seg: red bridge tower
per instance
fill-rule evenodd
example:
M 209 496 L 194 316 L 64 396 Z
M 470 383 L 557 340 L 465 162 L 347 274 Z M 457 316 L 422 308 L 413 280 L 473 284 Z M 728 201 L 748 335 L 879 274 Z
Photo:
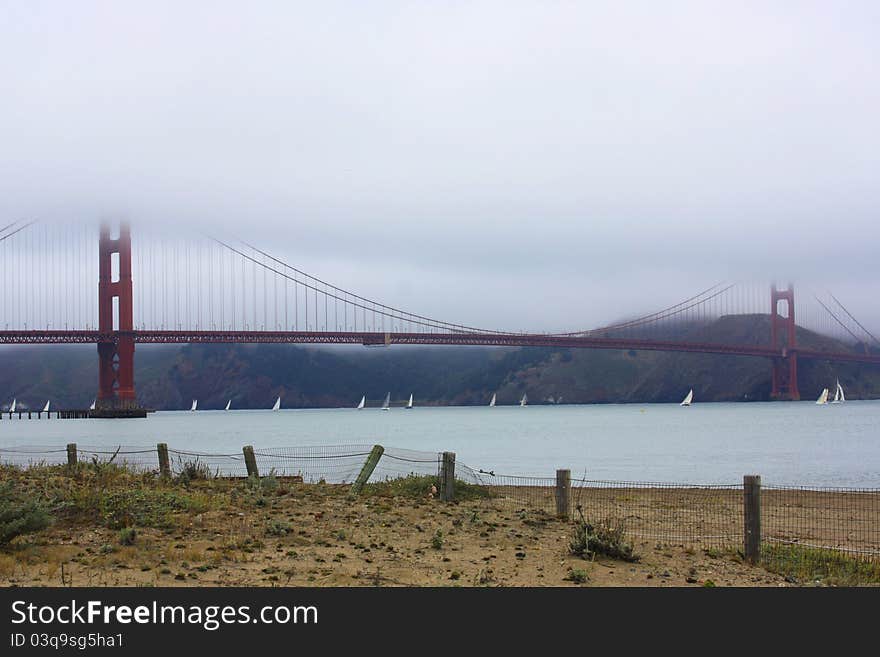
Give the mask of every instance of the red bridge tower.
M 771 396 L 775 399 L 786 399 L 796 401 L 800 400 L 797 378 L 797 349 L 793 286 L 789 284 L 786 290 L 778 290 L 774 284 L 771 288 L 771 343 L 773 347 L 781 348 L 782 356 L 773 359 Z M 786 316 L 779 314 L 779 304 L 783 300 L 786 304 Z
M 99 358 L 99 387 L 95 410 L 91 414 L 96 417 L 142 417 L 146 414 L 137 404 L 134 383 L 134 361 L 133 314 L 131 240 L 129 224 L 121 223 L 117 239 L 111 238 L 110 228 L 106 224 L 101 226 L 99 244 L 99 281 L 98 298 L 99 328 L 102 338 L 97 346 Z M 118 255 L 118 271 L 114 271 L 113 255 Z

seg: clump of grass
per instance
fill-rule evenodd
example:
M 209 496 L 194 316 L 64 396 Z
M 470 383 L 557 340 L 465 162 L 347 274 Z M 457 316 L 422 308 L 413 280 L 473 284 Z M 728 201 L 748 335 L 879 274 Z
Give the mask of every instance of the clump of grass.
M 586 583 L 589 579 L 589 576 L 586 570 L 580 569 L 572 569 L 565 578 L 565 580 L 580 584 Z
M 145 488 L 130 490 L 118 490 L 106 491 L 95 500 L 88 499 L 80 510 L 87 513 L 96 513 L 101 521 L 110 528 L 119 529 L 136 525 L 143 527 L 169 528 L 174 526 L 174 512 L 184 512 L 199 513 L 208 509 L 208 502 L 206 496 L 199 494 L 185 494 L 177 491 Z
M 410 474 L 406 476 L 366 484 L 363 488 L 361 494 L 364 495 L 384 497 L 410 497 L 422 499 L 427 498 L 433 487 L 440 491 L 440 479 L 434 475 L 422 475 Z M 488 487 L 480 486 L 456 479 L 455 486 L 455 499 L 463 501 L 492 497 Z
M 880 585 L 880 563 L 866 561 L 849 555 L 831 550 L 812 548 L 796 545 L 765 544 L 762 546 L 761 565 L 769 571 L 783 576 L 793 583 L 817 583 L 834 586 Z
M 118 535 L 118 539 L 120 544 L 125 546 L 129 546 L 133 545 L 136 541 L 137 535 L 137 530 L 133 527 L 125 527 L 119 531 Z
M 441 529 L 437 529 L 431 540 L 431 547 L 436 550 L 442 549 L 444 542 L 444 537 L 443 533 Z
M 39 502 L 32 499 L 23 500 L 14 494 L 12 483 L 0 485 L 0 545 L 6 545 L 17 537 L 42 530 L 51 524 L 52 518 L 46 509 Z
M 277 520 L 272 520 L 267 524 L 266 531 L 267 535 L 272 536 L 285 536 L 292 531 L 292 527 L 288 522 Z
M 196 458 L 193 460 L 183 462 L 179 460 L 179 471 L 174 480 L 177 483 L 186 484 L 192 481 L 208 480 L 216 477 L 216 472 L 212 472 L 208 465 Z
M 586 559 L 592 559 L 596 556 L 604 556 L 629 562 L 636 562 L 641 558 L 634 553 L 632 544 L 625 540 L 625 529 L 622 521 L 605 521 L 594 526 L 585 520 L 580 505 L 578 509 L 580 517 L 576 522 L 570 539 L 569 548 L 571 554 Z
M 260 479 L 260 489 L 265 493 L 274 493 L 281 487 L 276 475 L 276 472 L 273 468 L 268 474 Z

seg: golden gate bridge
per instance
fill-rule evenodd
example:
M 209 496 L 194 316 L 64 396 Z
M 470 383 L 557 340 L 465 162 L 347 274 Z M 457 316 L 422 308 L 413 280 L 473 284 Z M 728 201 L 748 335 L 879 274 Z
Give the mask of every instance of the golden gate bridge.
M 560 333 L 516 332 L 481 328 L 445 321 L 380 303 L 312 276 L 246 241 L 203 236 L 186 239 L 148 232 L 133 234 L 128 223 L 119 223 L 114 234 L 106 223 L 96 231 L 90 226 L 17 220 L 0 228 L 0 267 L 6 287 L 0 301 L 0 344 L 45 344 L 86 343 L 97 344 L 99 385 L 94 415 L 108 417 L 141 415 L 135 391 L 135 345 L 163 343 L 273 343 L 391 345 L 459 345 L 667 351 L 767 358 L 771 371 L 771 394 L 774 399 L 798 400 L 797 369 L 799 360 L 807 359 L 880 365 L 880 342 L 832 293 L 800 300 L 796 322 L 794 287 L 716 284 L 681 302 L 652 313 L 596 328 Z M 754 315 L 767 330 L 714 332 L 706 329 L 742 315 Z M 798 340 L 798 327 L 836 339 L 822 346 L 802 346 Z

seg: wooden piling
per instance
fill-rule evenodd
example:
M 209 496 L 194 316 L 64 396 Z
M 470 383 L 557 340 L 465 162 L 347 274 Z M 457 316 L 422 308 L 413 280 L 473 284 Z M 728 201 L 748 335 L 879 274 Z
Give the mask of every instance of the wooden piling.
M 256 461 L 253 447 L 249 445 L 243 447 L 243 453 L 247 470 L 248 477 L 254 477 L 259 478 L 259 473 Z
M 760 560 L 761 542 L 761 477 L 757 475 L 746 475 L 743 479 L 744 525 L 744 557 L 747 562 L 754 564 Z
M 72 470 L 77 464 L 78 459 L 77 452 L 77 446 L 75 443 L 67 444 L 67 459 L 68 465 Z
M 568 518 L 570 514 L 571 488 L 571 475 L 569 469 L 558 469 L 556 472 L 556 489 L 555 493 L 556 501 L 556 511 L 557 517 L 564 518 Z
M 442 457 L 440 480 L 441 488 L 440 492 L 442 501 L 448 502 L 454 500 L 455 468 L 455 460 L 456 456 L 454 452 L 443 452 Z
M 374 445 L 365 462 L 360 472 L 352 486 L 350 493 L 352 495 L 358 495 L 363 487 L 369 479 L 378 463 L 384 453 L 384 447 L 380 445 Z
M 166 478 L 170 478 L 171 472 L 168 448 L 167 444 L 163 443 L 158 443 L 157 448 L 158 460 L 159 464 L 160 476 Z

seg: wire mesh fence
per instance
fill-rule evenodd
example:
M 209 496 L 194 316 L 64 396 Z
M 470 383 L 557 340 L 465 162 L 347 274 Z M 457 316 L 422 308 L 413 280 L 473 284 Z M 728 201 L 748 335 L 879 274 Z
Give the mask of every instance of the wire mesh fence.
M 87 463 L 92 462 L 98 463 L 111 462 L 135 471 L 143 472 L 159 470 L 156 446 L 120 446 L 116 447 L 77 445 L 77 457 L 79 462 Z M 0 463 L 21 467 L 66 465 L 68 461 L 68 452 L 66 448 L 39 446 L 18 446 L 10 448 L 0 448 Z
M 814 553 L 831 551 L 862 559 L 880 560 L 880 489 L 850 488 L 785 487 L 763 485 L 761 493 L 761 510 L 762 544 L 771 546 L 771 550 L 765 550 L 765 558 L 779 558 L 786 555 Z M 772 549 L 772 545 L 800 548 L 796 551 Z
M 742 541 L 743 514 L 741 485 L 698 486 L 683 484 L 572 479 L 569 508 L 572 515 L 581 513 L 588 522 L 622 525 L 627 535 L 637 540 L 692 546 L 724 548 Z M 557 511 L 556 478 L 547 478 L 484 474 L 494 498 L 518 507 L 541 510 L 551 515 Z
M 699 548 L 742 548 L 744 527 L 743 484 L 712 485 L 581 479 L 571 480 L 568 510 L 573 517 L 581 513 L 588 522 L 620 524 L 631 539 Z M 791 559 L 795 548 L 798 558 L 824 559 L 823 555 L 839 555 L 880 562 L 880 489 L 796 487 L 765 485 L 761 488 L 762 559 Z M 258 474 L 297 478 L 306 483 L 351 484 L 359 476 L 373 445 L 347 445 L 253 448 Z M 556 477 L 514 476 L 476 470 L 459 461 L 455 465 L 455 480 L 482 488 L 492 503 L 556 515 L 558 509 Z M 386 447 L 367 482 L 373 483 L 415 476 L 442 478 L 443 453 Z M 248 477 L 248 471 L 243 452 L 211 453 L 169 448 L 169 469 L 174 477 L 194 466 L 216 477 Z M 76 446 L 78 462 L 112 462 L 140 472 L 159 472 L 160 466 L 156 446 Z M 0 463 L 26 468 L 39 465 L 67 465 L 67 448 L 39 446 L 0 447 Z

